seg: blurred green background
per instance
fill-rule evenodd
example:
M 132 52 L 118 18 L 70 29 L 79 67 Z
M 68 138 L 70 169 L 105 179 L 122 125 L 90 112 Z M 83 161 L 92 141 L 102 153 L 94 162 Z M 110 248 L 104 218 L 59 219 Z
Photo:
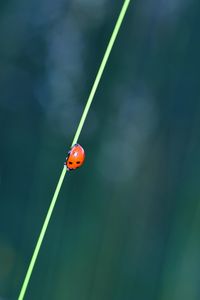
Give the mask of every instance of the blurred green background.
M 25 298 L 31 300 L 191 300 L 200 299 L 200 98 L 200 41 L 199 37 L 200 21 L 199 15 L 200 5 L 199 0 L 158 0 L 146 1 L 132 1 L 112 53 L 81 135 L 79 141 L 86 151 L 86 162 L 80 170 L 67 174 Z M 17 299 L 41 227 L 87 98 L 123 1 L 101 0 L 28 0 L 10 1 L 0 3 L 0 230 L 0 300 Z

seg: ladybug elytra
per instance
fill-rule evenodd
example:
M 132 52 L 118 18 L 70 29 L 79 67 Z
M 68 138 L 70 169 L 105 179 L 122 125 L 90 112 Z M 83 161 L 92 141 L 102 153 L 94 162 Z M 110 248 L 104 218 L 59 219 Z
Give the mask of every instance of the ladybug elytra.
M 75 144 L 68 153 L 68 156 L 66 158 L 66 162 L 65 164 L 68 170 L 74 170 L 80 167 L 84 162 L 85 158 L 85 154 L 84 150 L 79 144 Z

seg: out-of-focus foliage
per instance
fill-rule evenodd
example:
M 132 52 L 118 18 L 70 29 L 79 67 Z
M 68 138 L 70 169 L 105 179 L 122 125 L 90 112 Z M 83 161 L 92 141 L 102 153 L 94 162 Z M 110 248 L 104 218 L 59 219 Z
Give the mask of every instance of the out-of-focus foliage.
M 200 296 L 199 288 L 200 268 L 200 130 L 200 58 L 199 19 L 200 1 L 194 0 L 143 1 L 132 1 L 95 98 L 79 141 L 85 149 L 87 157 L 84 167 L 67 175 L 35 268 L 26 296 L 26 300 L 134 300 L 198 300 Z M 0 295 L 3 300 L 16 300 L 40 230 L 65 159 L 92 84 L 123 1 L 99 0 L 57 0 L 23 0 L 19 1 L 1 1 L 0 6 L 0 179 Z

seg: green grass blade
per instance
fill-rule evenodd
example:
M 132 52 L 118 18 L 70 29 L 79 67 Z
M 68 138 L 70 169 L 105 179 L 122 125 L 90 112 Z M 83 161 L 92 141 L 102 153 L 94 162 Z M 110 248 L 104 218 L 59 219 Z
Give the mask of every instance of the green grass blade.
M 101 78 L 109 57 L 115 41 L 123 20 L 131 0 L 125 0 L 121 10 L 115 26 L 102 61 L 98 71 L 93 85 L 90 93 L 84 110 L 77 129 L 72 143 L 72 146 L 77 143 L 79 137 L 81 132 L 89 110 Z M 42 244 L 48 225 L 60 191 L 66 172 L 66 167 L 64 167 L 61 174 L 54 194 L 49 207 L 45 220 L 43 225 L 37 242 L 26 274 L 21 289 L 18 300 L 23 300 L 27 289 L 28 285 L 30 279 Z
M 130 2 L 130 0 L 125 0 L 118 18 L 112 34 L 106 50 L 102 61 L 98 71 L 88 99 L 86 103 L 86 105 L 81 118 L 76 132 L 73 140 L 72 145 L 76 144 L 80 135 L 83 126 L 89 110 L 91 105 L 98 86 L 104 70 L 112 49 L 118 33 L 125 15 Z
M 24 298 L 24 297 L 30 278 L 36 261 L 38 254 L 48 226 L 54 207 L 56 203 L 57 198 L 59 193 L 67 170 L 65 166 L 64 167 L 60 177 L 54 194 L 50 205 L 41 231 L 35 248 L 32 258 L 23 283 L 18 299 L 19 300 L 25 299 Z

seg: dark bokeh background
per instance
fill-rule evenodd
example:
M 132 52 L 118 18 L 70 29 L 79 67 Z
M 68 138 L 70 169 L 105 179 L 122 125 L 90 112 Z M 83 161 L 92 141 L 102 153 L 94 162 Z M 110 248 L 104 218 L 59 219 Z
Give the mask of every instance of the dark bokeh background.
M 200 41 L 199 37 L 200 21 L 200 0 L 132 1 L 79 140 L 86 151 L 87 157 L 84 167 L 76 172 L 67 174 L 26 295 L 27 300 L 177 300 L 191 300 L 200 299 L 200 108 Z M 66 154 L 70 146 L 89 92 L 123 1 L 101 0 L 57 0 L 22 0 L 18 1 L 1 1 L 0 6 L 0 224 L 0 300 L 16 300 L 46 213 L 61 171 Z

